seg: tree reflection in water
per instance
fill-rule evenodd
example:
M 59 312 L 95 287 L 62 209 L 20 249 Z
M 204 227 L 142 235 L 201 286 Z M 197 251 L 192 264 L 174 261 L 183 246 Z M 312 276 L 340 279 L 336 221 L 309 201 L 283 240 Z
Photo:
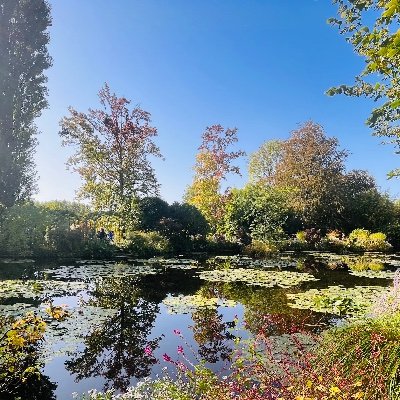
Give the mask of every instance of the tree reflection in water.
M 12 391 L 8 386 L 7 390 L 3 391 L 3 386 L 0 378 L 0 399 L 3 400 L 30 399 L 28 400 L 55 400 L 56 398 L 54 392 L 58 385 L 51 381 L 48 376 L 41 373 L 36 374 L 32 375 L 22 383 L 20 382 L 12 388 Z
M 193 336 L 199 346 L 198 352 L 201 359 L 211 363 L 215 363 L 221 360 L 225 361 L 230 359 L 230 355 L 232 351 L 232 347 L 230 342 L 236 337 L 227 329 L 234 327 L 235 323 L 233 322 L 223 322 L 222 320 L 223 316 L 216 309 L 205 308 L 192 313 L 192 318 L 194 322 L 193 331 Z
M 86 346 L 84 350 L 73 355 L 71 360 L 66 361 L 66 368 L 76 375 L 77 380 L 89 377 L 101 376 L 106 380 L 105 389 L 112 387 L 123 392 L 129 386 L 131 377 L 140 378 L 148 376 L 152 367 L 157 361 L 150 353 L 157 347 L 161 337 L 149 340 L 148 336 L 152 330 L 156 316 L 159 311 L 159 296 L 140 282 L 140 278 L 126 277 L 105 279 L 97 283 L 92 295 L 87 304 L 93 306 L 114 309 L 118 311 L 86 336 L 84 341 Z
M 221 360 L 225 361 L 230 359 L 232 348 L 232 340 L 236 338 L 229 330 L 235 327 L 235 321 L 227 322 L 223 322 L 223 315 L 218 313 L 217 308 L 201 308 L 192 313 L 192 319 L 195 324 L 191 327 L 193 331 L 193 336 L 199 347 L 198 353 L 201 359 L 211 363 L 215 363 Z M 206 283 L 198 292 L 205 298 L 219 297 L 218 289 L 218 285 Z

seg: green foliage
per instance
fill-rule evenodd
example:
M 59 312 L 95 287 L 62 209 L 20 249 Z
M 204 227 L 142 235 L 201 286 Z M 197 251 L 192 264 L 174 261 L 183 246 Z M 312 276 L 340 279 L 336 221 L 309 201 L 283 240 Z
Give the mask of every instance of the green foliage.
M 379 192 L 374 179 L 364 171 L 355 170 L 343 176 L 342 187 L 337 189 L 342 191 L 343 204 L 343 208 L 341 213 L 342 219 L 340 228 L 346 232 L 350 232 L 360 226 L 373 231 L 377 231 L 386 229 L 387 225 L 396 220 L 396 213 L 395 206 L 387 194 Z
M 266 243 L 281 240 L 285 238 L 284 227 L 288 216 L 291 212 L 288 205 L 290 193 L 286 190 L 273 188 L 269 186 L 258 184 L 248 184 L 242 189 L 233 189 L 227 203 L 224 218 L 224 233 L 228 239 L 237 241 L 244 244 L 248 244 L 253 240 Z
M 140 218 L 139 228 L 144 231 L 154 231 L 159 229 L 159 225 L 161 218 L 169 216 L 169 204 L 165 201 L 160 198 L 156 197 L 145 197 L 139 201 Z
M 265 184 L 273 184 L 273 178 L 276 171 L 276 168 L 280 161 L 282 157 L 282 142 L 277 140 L 272 140 L 266 142 L 262 144 L 258 150 L 250 155 L 249 160 L 249 166 L 248 170 L 249 176 L 249 182 L 254 183 L 262 182 Z
M 243 253 L 251 257 L 258 258 L 265 258 L 272 255 L 272 254 L 276 254 L 279 250 L 279 247 L 277 243 L 269 242 L 265 242 L 254 240 L 252 242 L 243 249 Z
M 344 165 L 347 155 L 347 151 L 339 149 L 338 139 L 334 138 L 328 138 L 321 126 L 309 120 L 292 133 L 290 138 L 282 143 L 282 155 L 277 165 L 273 179 L 275 186 L 291 189 L 291 206 L 300 217 L 305 227 L 315 227 L 324 229 L 337 227 L 341 208 L 342 198 L 339 190 L 344 172 Z
M 328 90 L 328 95 L 342 94 L 353 96 L 370 98 L 375 101 L 379 101 L 380 105 L 373 110 L 367 122 L 377 136 L 388 136 L 398 146 L 399 142 L 400 96 L 400 32 L 397 28 L 400 18 L 399 0 L 333 0 L 338 6 L 338 17 L 329 19 L 330 24 L 337 26 L 341 34 L 345 36 L 346 40 L 352 44 L 356 53 L 365 59 L 365 67 L 361 73 L 355 77 L 355 82 L 353 86 L 341 85 Z M 399 175 L 399 170 L 391 171 L 391 176 Z
M 296 239 L 301 243 L 305 243 L 306 241 L 306 232 L 304 231 L 300 231 L 296 233 Z
M 131 232 L 127 238 L 125 249 L 137 257 L 148 257 L 170 253 L 171 247 L 168 239 L 162 235 L 156 232 L 144 232 L 139 231 L 135 232 Z
M 205 248 L 206 244 L 205 238 L 209 230 L 209 226 L 205 218 L 197 208 L 187 203 L 181 203 L 175 202 L 171 205 L 158 198 L 153 197 L 151 198 L 145 198 L 140 201 L 139 206 L 141 213 L 139 226 L 145 231 L 155 231 L 161 234 L 167 238 L 171 245 L 171 250 L 177 253 L 192 251 L 197 251 Z
M 29 198 L 35 190 L 35 175 L 33 157 L 36 142 L 37 129 L 33 122 L 47 106 L 46 96 L 47 92 L 46 84 L 47 80 L 43 72 L 52 65 L 47 49 L 49 41 L 48 29 L 51 24 L 50 7 L 46 0 L 16 0 L 12 1 L 0 0 L 0 24 L 2 32 L 0 36 L 0 52 L 2 61 L 0 71 L 0 205 L 9 207 L 18 202 Z
M 400 392 L 400 364 L 399 360 L 400 344 L 400 314 L 396 314 L 383 318 L 369 319 L 347 325 L 341 328 L 331 329 L 325 333 L 318 352 L 322 360 L 321 367 L 328 369 L 334 365 L 341 370 L 344 377 L 348 377 L 364 382 L 365 399 L 397 399 Z
M 58 202 L 48 203 L 28 203 L 16 205 L 5 210 L 0 219 L 0 255 L 14 258 L 21 257 L 48 257 L 55 256 L 59 257 L 77 255 L 84 257 L 111 256 L 114 247 L 105 241 L 98 240 L 95 236 L 94 221 L 90 224 L 81 221 L 86 217 L 87 208 L 76 203 Z

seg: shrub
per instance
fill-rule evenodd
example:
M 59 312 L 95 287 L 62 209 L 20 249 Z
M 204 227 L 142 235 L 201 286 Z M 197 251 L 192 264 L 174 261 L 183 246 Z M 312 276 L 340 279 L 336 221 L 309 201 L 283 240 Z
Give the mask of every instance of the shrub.
M 170 245 L 169 240 L 160 234 L 156 232 L 147 232 L 137 231 L 129 233 L 129 234 L 124 246 L 125 250 L 131 252 L 134 256 L 139 257 L 148 257 L 160 255 L 170 252 Z
M 347 241 L 349 246 L 352 250 L 359 251 L 388 251 L 393 247 L 386 240 L 386 236 L 383 232 L 372 233 L 365 229 L 355 229 L 350 233 Z
M 400 350 L 400 315 L 396 314 L 389 317 L 377 319 L 370 319 L 350 324 L 343 327 L 329 330 L 324 335 L 318 350 L 318 356 L 321 361 L 318 372 L 323 372 L 336 367 L 345 378 L 360 382 L 366 399 L 397 399 L 400 392 L 400 363 L 398 357 Z
M 304 243 L 306 242 L 306 232 L 304 231 L 300 231 L 296 233 L 296 238 L 299 242 Z
M 251 244 L 245 247 L 243 252 L 247 255 L 253 257 L 258 258 L 262 258 L 270 256 L 270 255 L 278 252 L 279 248 L 277 244 L 273 242 L 268 242 L 268 243 L 255 240 L 253 240 Z

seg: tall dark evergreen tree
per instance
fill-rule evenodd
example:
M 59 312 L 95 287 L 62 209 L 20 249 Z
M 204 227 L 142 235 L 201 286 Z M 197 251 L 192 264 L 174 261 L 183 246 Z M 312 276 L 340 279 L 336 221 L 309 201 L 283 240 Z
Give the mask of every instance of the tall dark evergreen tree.
M 8 207 L 19 201 L 29 198 L 35 189 L 35 170 L 33 160 L 33 155 L 37 141 L 36 137 L 37 131 L 34 121 L 48 104 L 46 98 L 47 92 L 45 70 L 50 67 L 52 62 L 47 50 L 49 39 L 48 28 L 51 24 L 50 5 L 44 0 L 0 0 L 0 206 Z

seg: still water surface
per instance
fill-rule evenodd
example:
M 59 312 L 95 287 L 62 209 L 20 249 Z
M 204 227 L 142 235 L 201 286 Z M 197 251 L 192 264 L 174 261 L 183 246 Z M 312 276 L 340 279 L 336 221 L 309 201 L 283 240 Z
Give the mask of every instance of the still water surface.
M 49 325 L 42 353 L 45 362 L 44 375 L 57 385 L 54 392 L 57 399 L 71 399 L 73 392 L 81 393 L 94 388 L 98 390 L 112 388 L 123 392 L 127 387 L 148 376 L 156 377 L 167 364 L 163 359 L 164 354 L 179 360 L 178 346 L 182 346 L 186 357 L 193 362 L 202 358 L 214 371 L 222 371 L 229 366 L 229 356 L 235 337 L 247 338 L 255 335 L 263 325 L 265 316 L 279 316 L 283 323 L 271 326 L 270 335 L 282 335 L 290 324 L 305 320 L 310 328 L 333 325 L 341 319 L 336 315 L 289 307 L 288 295 L 335 285 L 346 287 L 371 286 L 386 286 L 391 283 L 390 276 L 400 263 L 398 255 L 384 256 L 374 254 L 388 275 L 370 274 L 352 275 L 347 268 L 342 267 L 339 256 L 312 254 L 300 255 L 284 254 L 278 258 L 262 261 L 255 261 L 245 258 L 220 258 L 200 261 L 183 259 L 165 260 L 68 261 L 43 264 L 31 261 L 21 262 L 0 262 L 0 314 L 17 316 L 33 310 L 48 320 Z M 63 322 L 50 321 L 44 310 L 50 300 L 55 305 L 66 305 L 72 316 Z M 203 275 L 201 271 L 223 271 L 216 274 Z M 270 274 L 262 279 L 253 270 Z

